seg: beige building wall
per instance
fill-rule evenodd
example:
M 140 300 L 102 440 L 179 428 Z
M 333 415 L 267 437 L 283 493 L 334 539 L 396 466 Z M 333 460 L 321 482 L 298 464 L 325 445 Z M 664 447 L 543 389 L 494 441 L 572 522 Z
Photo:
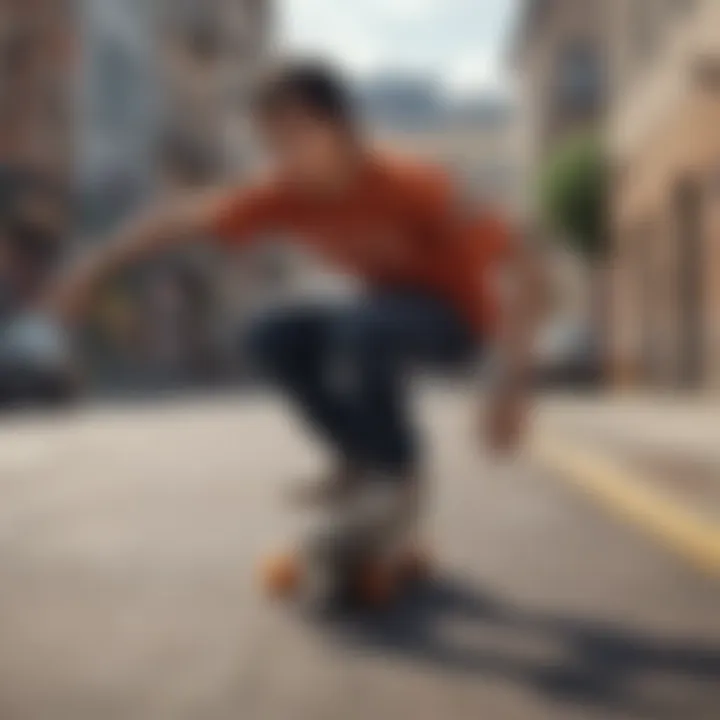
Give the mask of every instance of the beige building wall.
M 519 81 L 520 115 L 522 122 L 520 143 L 524 154 L 528 197 L 534 197 L 538 174 L 544 160 L 562 139 L 573 133 L 595 127 L 604 120 L 612 76 L 610 64 L 609 37 L 614 6 L 617 0 L 525 0 L 512 54 Z M 588 83 L 587 96 L 582 100 L 583 81 Z M 573 99 L 573 86 L 578 93 Z M 589 84 L 597 85 L 594 91 Z
M 618 384 L 642 384 L 660 387 L 720 387 L 720 130 L 720 4 L 713 0 L 698 0 L 658 15 L 659 2 L 653 5 L 652 15 L 643 22 L 631 0 L 625 0 L 617 17 L 616 50 L 622 72 L 607 135 L 615 169 L 613 209 L 614 244 L 613 248 L 614 288 L 612 363 Z M 637 47 L 636 32 L 651 23 L 655 34 L 644 51 Z
M 69 91 L 72 86 L 77 43 L 77 26 L 72 3 L 68 0 L 38 0 L 32 3 L 0 2 L 0 154 L 4 161 L 28 163 L 52 174 L 63 176 L 67 171 L 72 150 L 71 135 L 72 98 Z
M 524 0 L 512 51 L 512 60 L 518 76 L 520 125 L 517 144 L 519 149 L 524 186 L 522 191 L 526 215 L 539 226 L 543 225 L 538 200 L 538 184 L 543 164 L 563 140 L 578 132 L 602 131 L 613 92 L 614 71 L 611 44 L 614 13 L 619 0 Z M 589 325 L 594 321 L 593 287 L 597 280 L 584 259 L 576 255 L 558 238 L 550 238 L 551 266 L 557 298 L 553 324 L 562 328 Z
M 73 86 L 77 38 L 77 28 L 70 0 L 43 0 L 12 2 L 0 2 L 0 170 L 3 174 L 0 225 L 0 283 L 6 287 L 0 302 L 3 313 L 14 303 L 25 304 L 33 298 L 52 274 L 68 240 L 68 223 L 71 213 L 69 194 L 65 192 L 71 171 L 73 148 L 72 97 L 69 89 Z M 43 238 L 42 242 L 26 242 L 30 233 Z

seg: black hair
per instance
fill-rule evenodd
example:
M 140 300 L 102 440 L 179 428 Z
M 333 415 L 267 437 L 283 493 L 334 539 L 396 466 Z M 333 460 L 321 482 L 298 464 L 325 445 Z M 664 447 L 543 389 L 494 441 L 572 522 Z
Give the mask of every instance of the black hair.
M 352 130 L 355 125 L 355 112 L 353 100 L 349 85 L 338 70 L 323 61 L 296 61 L 286 63 L 274 69 L 259 85 L 254 100 L 255 110 L 261 118 L 273 118 L 288 110 L 300 109 L 321 120 L 335 124 L 346 130 Z

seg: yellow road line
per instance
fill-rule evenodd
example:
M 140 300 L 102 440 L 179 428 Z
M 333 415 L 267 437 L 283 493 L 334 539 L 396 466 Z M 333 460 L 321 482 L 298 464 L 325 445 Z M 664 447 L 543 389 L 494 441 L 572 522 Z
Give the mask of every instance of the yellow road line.
M 720 525 L 682 505 L 679 501 L 653 486 L 651 479 L 603 455 L 548 439 L 542 438 L 533 444 L 533 455 L 536 460 L 568 482 L 592 497 L 609 510 L 620 515 L 653 536 L 674 552 L 682 556 L 703 572 L 720 578 Z

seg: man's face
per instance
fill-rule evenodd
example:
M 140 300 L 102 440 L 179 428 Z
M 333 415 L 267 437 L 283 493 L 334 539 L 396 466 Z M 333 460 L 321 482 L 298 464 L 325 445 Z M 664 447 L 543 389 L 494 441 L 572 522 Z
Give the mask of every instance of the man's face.
M 294 182 L 306 185 L 325 186 L 334 182 L 342 172 L 344 162 L 348 154 L 348 140 L 341 127 L 327 120 L 319 119 L 301 108 L 288 108 L 274 116 L 261 118 L 258 122 L 259 131 L 273 161 L 282 175 Z

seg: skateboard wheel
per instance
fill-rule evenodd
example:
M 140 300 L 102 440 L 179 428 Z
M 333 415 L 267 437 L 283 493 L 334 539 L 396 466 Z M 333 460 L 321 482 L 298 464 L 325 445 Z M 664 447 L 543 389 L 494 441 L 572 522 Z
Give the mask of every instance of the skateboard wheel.
M 399 583 L 399 577 L 393 569 L 379 565 L 369 565 L 359 572 L 356 588 L 358 598 L 363 605 L 377 608 L 389 605 L 397 595 Z
M 268 595 L 275 597 L 288 597 L 298 590 L 301 582 L 301 567 L 299 559 L 291 554 L 280 554 L 266 559 L 261 569 L 261 578 L 263 586 Z

